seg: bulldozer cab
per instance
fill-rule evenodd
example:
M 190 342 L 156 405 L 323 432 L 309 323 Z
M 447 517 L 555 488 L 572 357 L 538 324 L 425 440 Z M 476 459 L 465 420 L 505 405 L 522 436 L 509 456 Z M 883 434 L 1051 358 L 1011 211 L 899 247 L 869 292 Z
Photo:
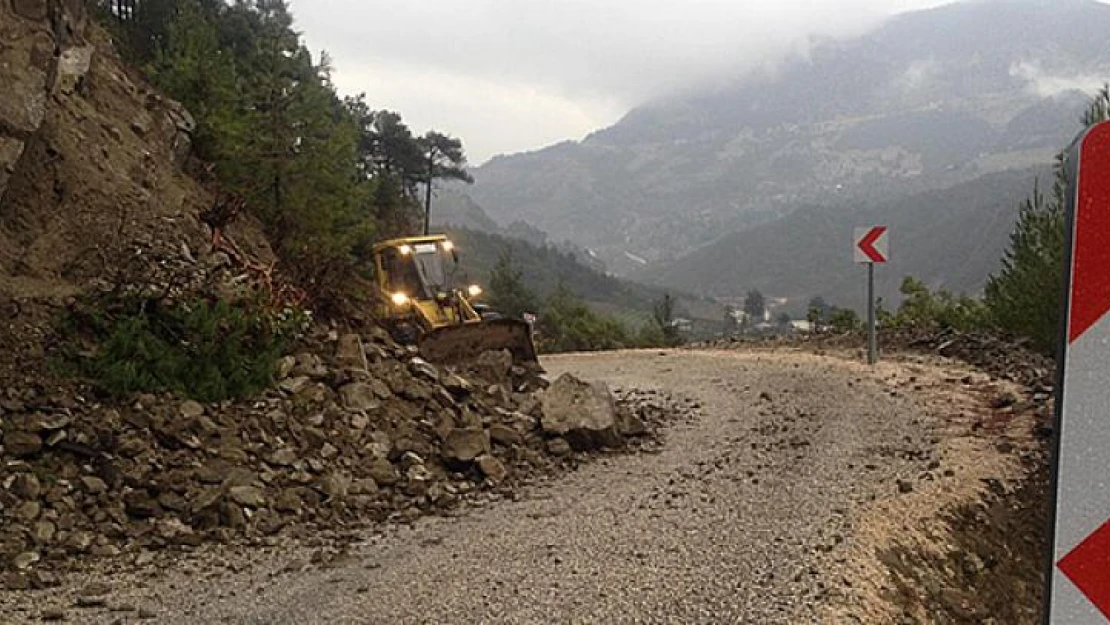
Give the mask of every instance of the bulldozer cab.
M 483 292 L 476 284 L 462 289 L 454 283 L 458 264 L 457 251 L 444 234 L 389 240 L 374 246 L 373 253 L 378 293 L 378 317 L 388 325 L 397 340 L 418 345 L 422 354 L 430 360 L 443 363 L 460 362 L 491 350 L 509 350 L 516 362 L 539 368 L 530 324 L 522 320 L 484 318 L 470 301 Z
M 396 326 L 418 326 L 412 330 L 429 331 L 442 326 L 480 320 L 480 316 L 472 308 L 464 295 L 453 282 L 457 269 L 457 256 L 453 245 L 444 234 L 391 240 L 374 246 L 374 254 L 379 295 L 379 317 L 392 321 Z
M 451 290 L 456 259 L 453 254 L 453 248 L 443 246 L 450 243 L 445 238 L 441 241 L 415 242 L 383 247 L 377 256 L 380 264 L 378 273 L 381 287 L 391 294 L 401 293 L 412 299 L 421 300 L 434 299 L 437 293 L 443 293 Z

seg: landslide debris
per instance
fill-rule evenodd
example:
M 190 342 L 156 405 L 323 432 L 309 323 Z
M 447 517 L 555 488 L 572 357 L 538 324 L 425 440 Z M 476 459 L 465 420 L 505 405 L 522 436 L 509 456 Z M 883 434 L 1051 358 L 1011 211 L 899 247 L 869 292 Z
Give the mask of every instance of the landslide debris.
M 530 370 L 513 366 L 504 378 L 469 378 L 423 361 L 409 348 L 395 344 L 383 330 L 365 335 L 328 333 L 284 361 L 278 387 L 251 401 L 203 404 L 166 395 L 140 395 L 127 405 L 61 393 L 9 392 L 0 405 L 3 465 L 0 469 L 0 561 L 9 569 L 4 581 L 7 587 L 44 586 L 56 580 L 50 565 L 85 555 L 142 557 L 146 550 L 198 545 L 207 541 L 255 540 L 278 533 L 291 524 L 332 527 L 393 520 L 405 522 L 426 514 L 450 510 L 479 489 L 510 489 L 543 473 L 577 462 L 561 432 L 544 428 L 546 405 L 565 406 L 561 387 L 589 388 L 605 414 L 589 415 L 597 406 L 578 406 L 587 419 L 639 424 L 626 434 L 641 436 L 656 428 L 667 407 L 640 394 L 618 403 L 605 389 L 565 376 L 547 392 L 527 392 L 547 383 Z M 623 446 L 625 437 L 614 430 L 603 441 L 606 446 Z M 486 360 L 502 360 L 508 354 L 488 354 Z

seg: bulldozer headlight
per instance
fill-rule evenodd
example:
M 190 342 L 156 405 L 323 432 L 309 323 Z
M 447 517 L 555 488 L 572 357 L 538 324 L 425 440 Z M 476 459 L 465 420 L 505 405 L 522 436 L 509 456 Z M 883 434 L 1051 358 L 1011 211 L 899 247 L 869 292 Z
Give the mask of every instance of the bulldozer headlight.
M 398 251 L 403 255 L 409 255 L 412 251 L 412 246 L 406 244 L 399 246 Z
M 483 291 L 481 287 L 477 285 L 470 285 L 467 290 L 469 297 L 476 297 L 482 294 Z
M 447 240 L 442 242 L 442 246 L 443 250 L 448 251 L 452 251 L 455 247 L 452 241 Z
M 391 297 L 393 304 L 397 306 L 405 306 L 410 302 L 410 298 L 406 294 L 402 293 L 394 293 Z

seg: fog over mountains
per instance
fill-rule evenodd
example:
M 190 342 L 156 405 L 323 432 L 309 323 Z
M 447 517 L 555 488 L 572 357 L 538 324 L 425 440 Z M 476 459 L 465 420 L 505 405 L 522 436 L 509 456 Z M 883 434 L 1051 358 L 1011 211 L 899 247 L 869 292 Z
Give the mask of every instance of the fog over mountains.
M 829 223 L 828 235 L 805 242 L 849 259 L 845 237 L 858 218 L 883 218 L 885 211 L 933 211 L 927 192 L 960 186 L 960 193 L 937 196 L 937 201 L 967 200 L 967 206 L 934 207 L 945 214 L 930 231 L 928 216 L 916 215 L 920 239 L 897 236 L 899 250 L 912 257 L 960 221 L 963 214 L 985 248 L 1002 249 L 1010 224 L 998 223 L 1000 206 L 976 195 L 976 181 L 984 180 L 981 191 L 1006 204 L 1032 189 L 1032 168 L 1048 164 L 1079 130 L 1078 117 L 1091 90 L 1110 78 L 1110 7 L 1090 0 L 979 0 L 896 16 L 868 35 L 853 40 L 819 42 L 807 58 L 794 60 L 776 69 L 638 107 L 614 125 L 577 142 L 569 141 L 530 153 L 497 157 L 473 171 L 477 183 L 463 191 L 501 226 L 519 220 L 594 252 L 613 272 L 728 296 L 760 283 L 772 295 L 799 297 L 812 287 L 802 276 L 813 275 L 813 267 L 799 266 L 777 271 L 771 285 L 745 268 L 698 263 L 710 245 L 741 246 L 744 231 L 759 233 L 761 244 L 790 246 L 792 231 L 781 227 L 753 228 L 786 218 L 798 209 Z M 994 262 L 987 258 L 972 267 L 930 263 L 928 281 L 962 290 L 977 290 Z M 1014 186 L 999 194 L 1000 180 Z M 905 272 L 920 270 L 911 262 Z

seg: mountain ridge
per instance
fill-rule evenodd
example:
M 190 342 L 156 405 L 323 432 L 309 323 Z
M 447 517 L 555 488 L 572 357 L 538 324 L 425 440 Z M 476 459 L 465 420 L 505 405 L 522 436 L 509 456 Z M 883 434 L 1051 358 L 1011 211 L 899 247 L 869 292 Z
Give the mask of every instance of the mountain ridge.
M 872 205 L 933 190 L 942 190 L 999 172 L 1022 170 L 1045 164 L 1071 138 L 1092 76 L 1110 76 L 1110 54 L 1102 34 L 1110 30 L 1110 6 L 1087 0 L 1048 3 L 1035 0 L 978 0 L 895 16 L 868 34 L 852 40 L 825 42 L 815 47 L 807 61 L 795 61 L 771 74 L 755 74 L 716 89 L 636 107 L 614 125 L 576 141 L 567 141 L 523 154 L 495 157 L 474 172 L 477 183 L 465 191 L 499 224 L 522 219 L 559 240 L 565 239 L 596 253 L 618 275 L 642 270 L 639 261 L 668 264 L 728 233 L 774 221 L 805 205 Z

